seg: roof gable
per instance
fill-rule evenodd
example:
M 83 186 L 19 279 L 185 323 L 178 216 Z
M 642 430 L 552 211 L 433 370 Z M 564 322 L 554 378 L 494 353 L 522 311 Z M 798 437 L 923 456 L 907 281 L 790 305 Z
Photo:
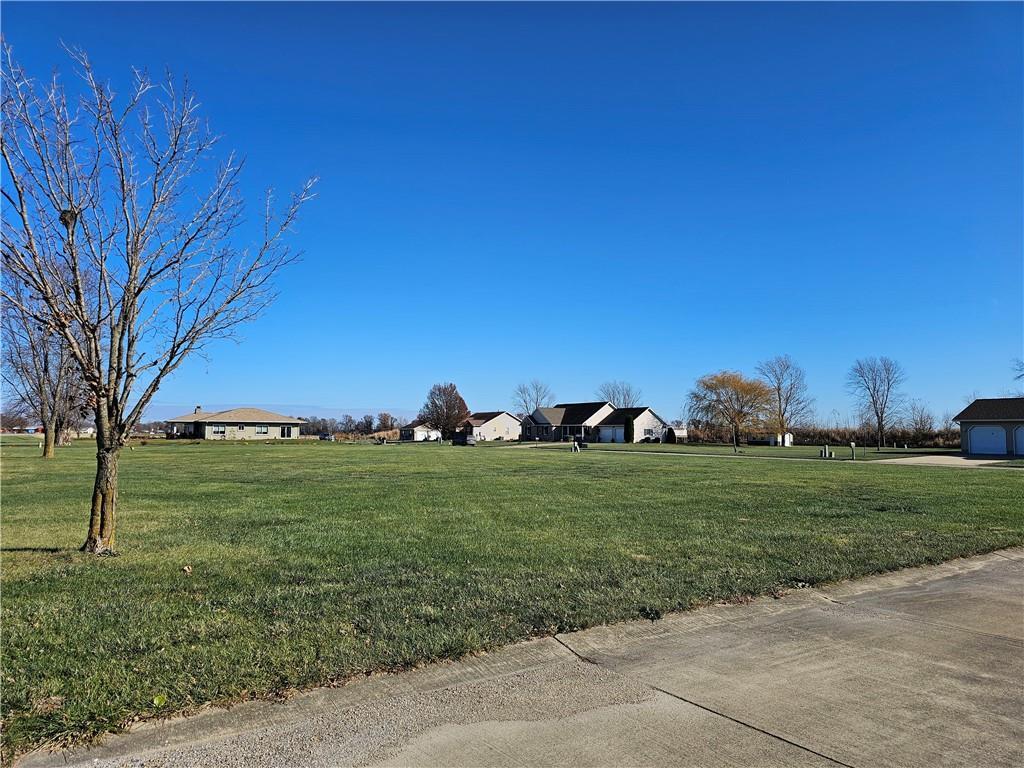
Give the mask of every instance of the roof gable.
M 550 410 L 561 410 L 561 420 L 557 423 L 566 425 L 575 426 L 584 424 L 603 408 L 607 407 L 611 407 L 611 404 L 605 401 L 593 402 L 571 403 L 564 403 L 556 404 L 553 409 L 538 409 L 543 411 Z

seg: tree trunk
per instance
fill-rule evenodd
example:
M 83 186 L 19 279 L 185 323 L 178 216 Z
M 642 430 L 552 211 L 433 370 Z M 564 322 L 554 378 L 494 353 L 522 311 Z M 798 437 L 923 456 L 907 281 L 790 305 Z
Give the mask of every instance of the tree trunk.
M 734 425 L 732 430 L 733 436 L 733 443 L 734 453 L 738 453 L 738 434 L 739 430 L 737 426 Z
M 89 529 L 87 538 L 81 549 L 85 552 L 100 555 L 114 555 L 118 477 L 119 447 L 110 447 L 101 445 L 97 453 L 97 468 L 92 501 Z
M 42 458 L 47 459 L 52 459 L 55 455 L 55 449 L 57 434 L 55 423 L 43 424 L 44 433 Z

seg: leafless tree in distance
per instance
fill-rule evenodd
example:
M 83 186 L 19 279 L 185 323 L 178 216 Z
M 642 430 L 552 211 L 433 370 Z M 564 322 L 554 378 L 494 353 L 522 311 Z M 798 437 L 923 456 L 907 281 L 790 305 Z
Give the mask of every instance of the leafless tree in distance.
M 771 390 L 762 380 L 744 377 L 740 372 L 723 371 L 704 376 L 698 380 L 688 396 L 688 415 L 691 422 L 700 422 L 730 428 L 734 452 L 738 452 L 738 445 L 741 432 L 745 429 L 759 426 L 768 415 L 771 404 Z
M 914 441 L 918 446 L 935 431 L 935 417 L 926 403 L 921 400 L 915 399 L 910 402 L 907 408 L 906 421 L 906 427 L 911 433 Z
M 623 381 L 612 380 L 604 383 L 596 390 L 595 395 L 599 398 L 610 403 L 617 408 L 629 408 L 639 406 L 642 395 L 642 391 Z
M 904 370 L 898 362 L 886 356 L 861 358 L 856 361 L 847 374 L 847 389 L 856 399 L 859 405 L 870 417 L 877 440 L 877 449 L 882 450 L 886 430 L 898 421 L 904 402 L 904 397 L 900 389 L 906 378 Z
M 430 428 L 440 431 L 444 439 L 450 438 L 461 426 L 471 413 L 454 383 L 440 383 L 433 385 L 419 414 L 419 418 Z
M 534 412 L 537 408 L 550 406 L 554 400 L 554 394 L 547 384 L 536 378 L 526 383 L 521 383 L 515 387 L 512 397 L 513 406 L 519 413 L 528 415 Z
M 772 401 L 770 412 L 774 428 L 782 437 L 795 426 L 804 424 L 812 419 L 814 399 L 808 394 L 805 371 L 788 355 L 781 355 L 762 362 L 757 367 L 757 371 L 761 378 L 772 391 Z
M 16 280 L 8 280 L 5 289 L 19 298 L 17 302 L 4 302 L 2 321 L 2 373 L 6 402 L 17 401 L 23 405 L 23 411 L 32 415 L 44 429 L 42 458 L 54 458 L 56 446 L 68 440 L 68 430 L 77 424 L 86 404 L 86 390 L 79 369 L 63 339 L 33 317 L 42 309 L 25 296 Z M 22 307 L 30 307 L 35 311 L 29 312 Z
M 169 74 L 159 86 L 139 70 L 123 96 L 97 76 L 83 51 L 69 51 L 81 80 L 81 96 L 69 96 L 56 74 L 50 80 L 35 81 L 20 66 L 5 43 L 2 56 L 3 262 L 7 278 L 23 286 L 29 302 L 4 289 L 4 297 L 65 342 L 87 385 L 96 428 L 97 465 L 85 551 L 103 555 L 115 552 L 119 452 L 164 379 L 192 354 L 202 351 L 211 340 L 232 336 L 238 326 L 258 316 L 274 298 L 274 277 L 298 256 L 284 241 L 302 205 L 312 197 L 314 179 L 310 179 L 277 216 L 268 191 L 260 229 L 251 248 L 239 247 L 244 208 L 238 181 L 243 164 L 232 155 L 216 166 L 213 153 L 217 140 L 199 116 L 199 104 L 187 81 L 179 83 Z

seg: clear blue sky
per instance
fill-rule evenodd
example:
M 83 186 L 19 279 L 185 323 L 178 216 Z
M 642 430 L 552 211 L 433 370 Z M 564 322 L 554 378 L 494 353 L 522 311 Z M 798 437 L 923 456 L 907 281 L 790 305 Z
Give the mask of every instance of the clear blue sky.
M 318 199 L 305 212 L 296 238 L 307 256 L 281 279 L 282 297 L 263 319 L 244 330 L 242 343 L 217 345 L 208 361 L 193 359 L 165 384 L 156 401 L 174 410 L 178 404 L 283 404 L 416 410 L 432 382 L 455 380 L 473 409 L 504 409 L 518 380 L 542 377 L 564 401 L 590 399 L 600 381 L 618 377 L 641 387 L 650 406 L 672 419 L 696 376 L 724 367 L 752 372 L 758 359 L 789 352 L 806 368 L 821 414 L 851 410 L 843 377 L 856 356 L 886 354 L 909 370 L 908 392 L 941 411 L 958 408 L 971 390 L 995 397 L 1012 388 L 1011 360 L 1024 354 L 1024 254 L 1022 250 L 1022 8 L 1021 4 L 548 5 L 108 4 L 4 3 L 3 30 L 25 67 L 41 74 L 67 65 L 58 41 L 85 47 L 101 72 L 123 84 L 132 66 L 189 74 L 214 128 L 248 158 L 247 189 L 254 203 L 265 185 L 292 189 L 313 172 L 322 178 Z

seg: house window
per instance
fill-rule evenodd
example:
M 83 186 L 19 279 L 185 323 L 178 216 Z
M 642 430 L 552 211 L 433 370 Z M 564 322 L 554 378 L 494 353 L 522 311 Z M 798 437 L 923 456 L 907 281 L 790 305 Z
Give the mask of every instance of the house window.
M 269 431 L 268 425 L 256 425 L 256 435 L 268 435 Z
M 217 435 L 225 435 L 226 428 L 224 424 L 212 424 L 212 434 Z
M 283 438 L 291 438 L 292 434 L 292 426 L 281 426 L 280 431 L 280 436 Z
M 238 424 L 236 427 L 237 431 L 243 431 L 245 430 L 245 426 L 242 424 Z
M 654 430 L 649 428 L 645 429 L 644 430 L 644 436 L 653 436 L 654 434 Z

